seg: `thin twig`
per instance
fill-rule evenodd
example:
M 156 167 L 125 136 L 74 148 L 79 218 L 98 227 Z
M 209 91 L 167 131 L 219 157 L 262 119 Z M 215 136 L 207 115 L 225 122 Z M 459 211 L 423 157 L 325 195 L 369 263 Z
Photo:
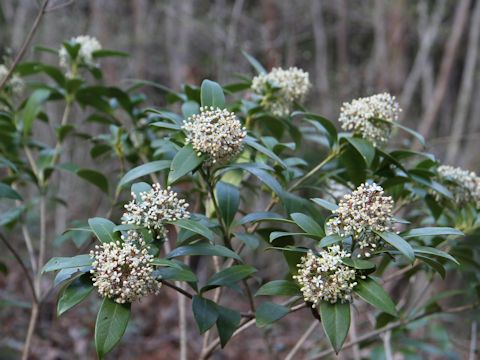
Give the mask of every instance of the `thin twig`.
M 58 10 L 69 6 L 75 2 L 75 0 L 69 0 L 65 2 L 55 5 L 53 5 L 45 9 L 45 11 L 46 13 Z
M 0 91 L 3 89 L 8 80 L 9 80 L 15 69 L 23 57 L 40 23 L 42 18 L 46 11 L 45 11 L 50 0 L 44 0 L 43 4 L 42 4 L 31 28 L 25 40 L 15 58 L 8 72 L 4 78 L 0 82 Z
M 471 330 L 471 338 L 469 351 L 469 355 L 468 359 L 470 360 L 474 360 L 478 357 L 476 356 L 477 350 L 477 322 L 475 319 L 472 323 Z
M 301 348 L 305 342 L 311 334 L 319 323 L 320 322 L 316 319 L 315 319 L 300 338 L 294 346 L 290 351 L 285 358 L 285 360 L 293 360 L 296 354 Z
M 187 297 L 191 299 L 193 298 L 193 295 L 191 294 L 187 291 L 165 280 L 160 280 L 160 282 L 166 286 L 171 288 L 182 294 Z
M 38 303 L 38 301 L 35 290 L 31 275 L 21 258 L 14 248 L 12 247 L 4 236 L 4 235 L 0 233 L 0 239 L 10 251 L 13 255 L 21 267 L 27 279 L 27 281 L 31 290 L 33 299 L 35 303 Z

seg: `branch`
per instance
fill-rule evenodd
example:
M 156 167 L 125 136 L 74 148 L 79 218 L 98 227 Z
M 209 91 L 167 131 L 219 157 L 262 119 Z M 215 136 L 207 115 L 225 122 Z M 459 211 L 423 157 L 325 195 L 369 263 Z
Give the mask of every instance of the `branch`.
M 47 6 L 50 0 L 45 0 L 41 6 L 32 26 L 32 27 L 14 60 L 11 67 L 6 75 L 0 82 L 0 91 L 3 89 L 8 80 L 9 80 L 15 69 L 23 57 L 40 23 L 42 18 L 46 11 Z

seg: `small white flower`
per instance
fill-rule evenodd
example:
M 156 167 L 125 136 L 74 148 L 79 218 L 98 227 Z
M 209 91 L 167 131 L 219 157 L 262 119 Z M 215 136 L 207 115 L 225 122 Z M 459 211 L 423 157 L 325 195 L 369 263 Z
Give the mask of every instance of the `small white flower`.
M 137 199 L 136 194 L 132 193 L 133 200 L 125 205 L 126 212 L 123 214 L 122 223 L 136 225 L 143 227 L 156 234 L 157 238 L 164 238 L 166 234 L 165 222 L 173 221 L 180 219 L 189 218 L 191 214 L 187 211 L 188 205 L 184 199 L 179 199 L 176 193 L 170 190 L 170 186 L 166 189 L 161 189 L 160 184 L 153 184 L 152 189 L 149 191 L 140 193 L 140 199 Z
M 268 74 L 261 74 L 253 78 L 251 88 L 256 93 L 265 96 L 261 103 L 276 116 L 287 116 L 291 111 L 294 102 L 302 102 L 307 94 L 311 86 L 308 73 L 295 67 L 291 67 L 287 69 L 273 68 Z M 272 95 L 269 87 L 272 87 L 276 90 Z
M 186 142 L 191 143 L 193 147 L 199 154 L 207 157 L 206 164 L 224 164 L 239 154 L 243 148 L 243 141 L 246 135 L 246 131 L 237 118 L 234 113 L 229 112 L 228 110 L 210 107 L 200 107 L 200 114 L 193 115 L 186 120 L 183 126 L 187 134 Z
M 6 87 L 4 87 L 14 95 L 18 95 L 19 94 L 23 91 L 25 84 L 22 78 L 16 74 L 14 72 L 12 75 L 6 83 Z M 7 75 L 9 71 L 9 70 L 4 64 L 0 65 L 0 81 L 2 81 Z
M 456 167 L 445 165 L 443 165 L 438 168 L 438 173 L 448 189 L 452 192 L 455 201 L 457 205 L 464 205 L 471 202 L 475 203 L 475 206 L 480 207 L 480 179 L 475 172 L 466 170 Z
M 354 241 L 358 244 L 366 257 L 377 248 L 380 237 L 374 232 L 384 232 L 392 230 L 393 218 L 393 199 L 389 196 L 384 196 L 384 191 L 382 187 L 374 183 L 370 184 L 365 183 L 360 185 L 357 189 L 350 194 L 344 195 L 337 209 L 331 212 L 336 216 L 328 220 L 327 225 L 327 232 L 330 234 L 338 234 L 343 237 L 351 236 Z
M 401 110 L 395 97 L 387 93 L 384 93 L 362 98 L 354 100 L 349 103 L 344 103 L 341 108 L 339 119 L 343 130 L 350 131 L 370 141 L 375 145 L 382 145 L 387 142 L 391 134 L 392 128 L 392 123 L 398 121 L 399 114 Z
M 63 44 L 59 51 L 60 65 L 67 70 L 67 76 L 72 76 L 72 64 L 80 64 L 90 66 L 94 66 L 95 64 L 93 57 L 94 52 L 102 49 L 102 46 L 96 38 L 85 35 L 81 35 L 70 39 L 70 43 L 75 44 L 79 44 L 80 46 L 77 57 L 76 59 L 71 59 L 67 50 Z
M 351 294 L 353 289 L 357 284 L 355 270 L 341 263 L 343 258 L 348 258 L 352 255 L 341 249 L 339 245 L 334 245 L 320 252 L 317 256 L 311 250 L 301 259 L 301 263 L 297 265 L 299 269 L 297 274 L 292 277 L 299 283 L 305 301 L 311 303 L 313 308 L 317 307 L 321 301 L 326 301 L 331 303 L 342 302 L 347 302 L 351 300 Z
M 126 236 L 122 237 L 125 243 L 117 242 L 104 243 L 95 247 L 95 251 L 89 252 L 93 260 L 91 271 L 93 283 L 102 297 L 108 297 L 118 303 L 131 303 L 143 297 L 153 293 L 157 295 L 161 285 L 152 275 L 154 269 L 152 263 L 153 256 L 148 254 L 148 249 L 145 243 L 139 234 L 134 231 L 129 231 Z

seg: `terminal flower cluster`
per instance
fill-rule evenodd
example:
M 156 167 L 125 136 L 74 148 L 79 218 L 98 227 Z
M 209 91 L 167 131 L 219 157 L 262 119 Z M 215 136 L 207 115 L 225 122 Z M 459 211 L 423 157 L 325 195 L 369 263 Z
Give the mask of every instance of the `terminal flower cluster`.
M 71 77 L 75 77 L 75 69 L 78 65 L 93 66 L 95 65 L 94 58 L 94 52 L 102 49 L 100 42 L 96 38 L 89 36 L 85 35 L 81 35 L 70 39 L 69 44 L 73 45 L 79 45 L 79 49 L 76 58 L 71 58 L 71 57 L 65 45 L 62 45 L 59 51 L 60 66 L 64 67 L 67 71 L 67 76 Z
M 438 173 L 448 188 L 453 194 L 455 202 L 459 205 L 464 205 L 468 203 L 474 203 L 476 207 L 480 207 L 480 179 L 475 172 L 466 170 L 460 168 L 447 165 L 443 165 L 438 168 Z

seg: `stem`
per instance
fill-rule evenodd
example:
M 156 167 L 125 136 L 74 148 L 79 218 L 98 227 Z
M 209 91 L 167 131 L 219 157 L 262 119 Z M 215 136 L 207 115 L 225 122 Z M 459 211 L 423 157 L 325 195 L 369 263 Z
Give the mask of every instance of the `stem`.
M 319 321 L 315 319 L 304 333 L 291 350 L 287 355 L 284 360 L 294 360 L 296 354 L 300 349 L 319 323 Z
M 27 360 L 29 357 L 30 349 L 33 336 L 37 321 L 38 317 L 38 306 L 40 305 L 35 302 L 32 305 L 32 306 L 27 334 L 22 354 L 22 360 Z
M 66 125 L 67 125 L 68 120 L 72 107 L 74 97 L 70 95 L 66 95 L 66 104 L 64 112 L 61 120 L 60 127 L 60 128 Z M 55 146 L 54 155 L 52 159 L 52 165 L 56 165 L 54 164 L 59 160 L 61 147 L 62 146 L 62 142 L 59 138 Z
M 15 58 L 7 74 L 0 82 L 0 91 L 3 89 L 8 80 L 9 80 L 15 69 L 23 57 L 40 23 L 42 18 L 45 13 L 46 8 L 50 0 L 44 0 L 43 4 L 42 4 L 31 28 L 25 40 Z
M 36 281 L 35 285 L 36 285 L 37 295 L 40 299 L 41 295 L 41 270 L 44 264 L 46 249 L 46 220 L 47 222 L 46 215 L 46 198 L 44 193 L 42 193 L 40 199 L 40 245 L 39 249 L 37 274 Z
M 166 286 L 171 288 L 182 294 L 186 297 L 190 299 L 194 298 L 192 297 L 194 296 L 182 288 L 169 282 L 165 280 L 161 280 L 160 282 Z

